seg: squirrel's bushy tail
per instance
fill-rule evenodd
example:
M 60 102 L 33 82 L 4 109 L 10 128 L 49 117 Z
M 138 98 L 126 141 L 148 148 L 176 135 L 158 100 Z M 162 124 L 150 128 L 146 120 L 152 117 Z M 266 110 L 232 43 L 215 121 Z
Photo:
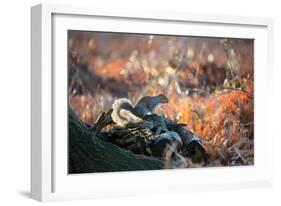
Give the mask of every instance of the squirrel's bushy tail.
M 134 111 L 134 107 L 130 100 L 129 100 L 125 98 L 116 99 L 112 106 L 113 111 L 111 115 L 113 121 L 119 126 L 125 127 L 128 123 L 134 123 L 142 121 L 142 119 L 136 116 Z

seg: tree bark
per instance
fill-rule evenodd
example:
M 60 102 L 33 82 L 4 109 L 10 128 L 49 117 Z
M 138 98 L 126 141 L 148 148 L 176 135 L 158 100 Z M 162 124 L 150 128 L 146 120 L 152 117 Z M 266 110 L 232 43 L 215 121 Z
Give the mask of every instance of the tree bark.
M 152 170 L 159 169 L 164 169 L 164 162 L 158 159 L 135 154 L 130 151 L 120 148 L 117 146 L 107 142 L 102 141 L 95 136 L 91 129 L 88 128 L 74 113 L 71 108 L 69 108 L 68 117 L 68 129 L 69 133 L 68 146 L 68 171 L 70 174 L 79 173 L 108 172 L 121 171 Z

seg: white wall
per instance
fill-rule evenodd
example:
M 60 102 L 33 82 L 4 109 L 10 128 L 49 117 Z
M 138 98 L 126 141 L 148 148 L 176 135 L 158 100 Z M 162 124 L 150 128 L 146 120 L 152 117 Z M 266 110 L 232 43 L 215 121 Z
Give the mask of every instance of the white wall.
M 1 2 L 1 14 L 0 51 L 0 119 L 1 123 L 0 138 L 1 151 L 0 182 L 0 197 L 1 205 L 10 205 L 14 204 L 29 205 L 39 204 L 28 198 L 29 184 L 30 160 L 29 162 L 30 148 L 30 105 L 30 68 L 30 6 L 40 3 L 40 1 L 31 0 L 27 1 L 19 0 L 10 0 L 5 2 Z M 234 0 L 229 1 L 223 0 L 209 0 L 205 1 L 195 0 L 184 1 L 174 0 L 159 1 L 145 0 L 134 1 L 132 0 L 121 1 L 113 0 L 67 0 L 49 1 L 55 3 L 66 3 L 90 5 L 95 6 L 100 5 L 107 6 L 135 8 L 142 10 L 168 10 L 184 12 L 215 14 L 224 14 L 248 16 L 262 16 L 274 18 L 275 22 L 274 34 L 275 38 L 274 44 L 275 72 L 275 86 L 276 100 L 274 110 L 276 114 L 272 119 L 272 127 L 276 130 L 275 153 L 275 158 L 276 166 L 275 171 L 276 177 L 275 181 L 276 187 L 272 189 L 258 189 L 234 191 L 222 191 L 160 196 L 132 197 L 126 198 L 94 200 L 79 202 L 86 205 L 153 205 L 202 205 L 210 204 L 223 205 L 237 205 L 244 204 L 252 205 L 261 203 L 263 205 L 277 205 L 280 201 L 281 187 L 280 180 L 281 168 L 280 154 L 281 146 L 280 141 L 281 137 L 278 125 L 280 121 L 280 71 L 281 67 L 280 60 L 281 15 L 277 0 L 273 1 L 269 0 L 256 1 Z M 76 205 L 77 202 L 60 202 L 61 205 Z

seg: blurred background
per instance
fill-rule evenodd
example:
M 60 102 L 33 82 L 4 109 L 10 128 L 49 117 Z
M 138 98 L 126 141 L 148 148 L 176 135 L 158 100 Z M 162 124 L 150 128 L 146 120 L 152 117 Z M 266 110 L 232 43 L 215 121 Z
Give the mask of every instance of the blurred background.
M 131 34 L 98 32 L 68 31 L 68 90 L 70 106 L 82 120 L 93 125 L 101 112 L 109 110 L 115 99 L 125 97 L 135 103 L 145 95 L 157 95 L 163 92 L 169 99 L 169 103 L 158 108 L 158 112 L 162 112 L 171 119 L 187 124 L 189 129 L 201 138 L 211 160 L 210 166 L 233 165 L 249 165 L 254 163 L 254 92 L 254 63 L 253 52 L 254 41 L 250 39 L 240 39 L 218 38 Z

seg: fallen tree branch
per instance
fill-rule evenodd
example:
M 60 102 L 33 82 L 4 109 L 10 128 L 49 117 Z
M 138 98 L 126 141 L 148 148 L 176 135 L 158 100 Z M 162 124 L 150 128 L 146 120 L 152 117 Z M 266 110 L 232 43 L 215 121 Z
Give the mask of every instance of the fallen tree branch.
M 70 174 L 77 173 L 109 172 L 118 171 L 128 171 L 145 170 L 164 169 L 164 162 L 158 159 L 135 154 L 130 151 L 121 148 L 117 146 L 107 142 L 105 142 L 96 137 L 92 130 L 95 127 L 91 128 L 87 127 L 74 113 L 70 107 L 68 112 L 69 128 L 69 136 L 68 149 L 69 153 L 68 158 L 68 171 Z M 106 115 L 104 114 L 102 118 L 105 120 Z M 103 121 L 104 123 L 107 121 Z M 98 128 L 102 125 L 102 123 Z

